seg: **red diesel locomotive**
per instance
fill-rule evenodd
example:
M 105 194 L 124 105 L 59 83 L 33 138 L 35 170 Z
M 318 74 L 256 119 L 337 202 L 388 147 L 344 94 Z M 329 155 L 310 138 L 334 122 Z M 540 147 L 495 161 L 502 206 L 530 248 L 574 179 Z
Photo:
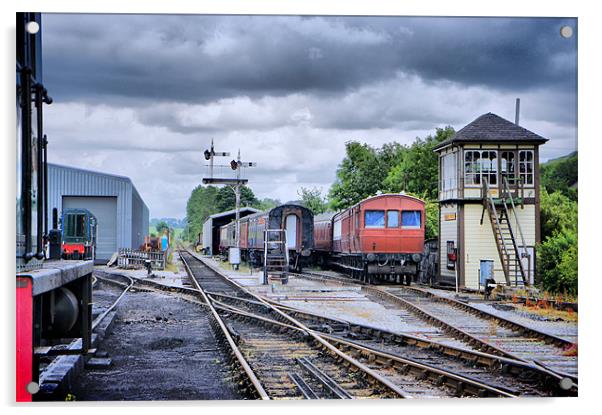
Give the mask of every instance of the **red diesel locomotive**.
M 368 198 L 341 212 L 334 214 L 325 214 L 316 216 L 314 226 L 314 236 L 317 263 L 326 262 L 344 270 L 354 278 L 371 283 L 377 280 L 410 284 L 413 277 L 417 275 L 423 251 L 425 228 L 425 205 L 423 201 L 414 197 L 402 194 L 384 194 Z

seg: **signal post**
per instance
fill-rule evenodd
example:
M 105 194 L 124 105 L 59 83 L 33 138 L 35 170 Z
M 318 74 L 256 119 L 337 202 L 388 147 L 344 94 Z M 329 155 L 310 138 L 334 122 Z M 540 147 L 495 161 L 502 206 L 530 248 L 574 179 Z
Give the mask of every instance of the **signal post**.
M 229 252 L 229 261 L 237 270 L 240 263 L 240 203 L 241 187 L 248 183 L 248 179 L 241 179 L 241 168 L 253 167 L 256 166 L 256 162 L 242 162 L 240 158 L 240 149 L 238 152 L 237 159 L 230 162 L 230 168 L 236 172 L 235 178 L 213 178 L 213 169 L 214 165 L 213 160 L 213 156 L 221 156 L 226 157 L 231 154 L 227 152 L 215 152 L 212 139 L 211 149 L 204 152 L 205 159 L 209 161 L 210 173 L 210 177 L 203 178 L 203 184 L 223 184 L 228 186 L 234 191 L 236 200 L 236 210 L 235 244 L 235 248 L 231 248 Z

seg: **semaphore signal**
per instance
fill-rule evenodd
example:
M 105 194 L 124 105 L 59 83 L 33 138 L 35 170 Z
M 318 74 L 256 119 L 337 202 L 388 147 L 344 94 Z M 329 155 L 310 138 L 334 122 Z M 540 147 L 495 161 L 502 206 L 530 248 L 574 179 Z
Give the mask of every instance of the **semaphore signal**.
M 248 179 L 241 179 L 241 168 L 255 167 L 258 163 L 254 162 L 242 162 L 240 158 L 240 148 L 238 152 L 237 159 L 230 162 L 230 168 L 236 172 L 235 178 L 213 178 L 213 160 L 215 156 L 226 157 L 231 154 L 227 152 L 216 152 L 214 148 L 213 139 L 211 143 L 211 148 L 204 151 L 204 158 L 210 162 L 210 177 L 206 177 L 202 179 L 203 184 L 223 184 L 228 186 L 234 191 L 236 199 L 236 212 L 235 247 L 230 249 L 229 256 L 229 262 L 237 269 L 240 262 L 240 226 L 239 222 L 240 216 L 240 188 L 248 183 Z

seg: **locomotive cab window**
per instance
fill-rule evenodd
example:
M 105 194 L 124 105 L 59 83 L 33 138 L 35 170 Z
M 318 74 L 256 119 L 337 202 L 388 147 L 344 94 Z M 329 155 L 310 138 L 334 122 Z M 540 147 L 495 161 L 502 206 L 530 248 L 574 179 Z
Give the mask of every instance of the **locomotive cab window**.
M 398 228 L 399 226 L 399 211 L 395 210 L 388 210 L 387 213 L 387 227 L 390 228 Z
M 421 226 L 421 211 L 402 211 L 402 227 L 412 229 L 419 229 Z
M 367 210 L 364 217 L 365 221 L 365 228 L 385 228 L 385 212 L 382 210 Z
M 66 231 L 66 235 L 72 237 L 81 237 L 85 236 L 85 215 L 69 215 L 67 218 Z

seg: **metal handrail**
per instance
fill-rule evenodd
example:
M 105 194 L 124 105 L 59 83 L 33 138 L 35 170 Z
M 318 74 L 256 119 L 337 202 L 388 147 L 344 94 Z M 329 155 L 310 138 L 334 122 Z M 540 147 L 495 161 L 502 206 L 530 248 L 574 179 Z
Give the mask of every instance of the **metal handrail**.
M 502 247 L 506 258 L 506 264 L 502 260 L 502 265 L 504 269 L 507 284 L 509 284 L 510 278 L 509 274 L 510 270 L 509 263 L 509 257 L 508 250 L 506 246 L 505 240 L 501 234 L 500 226 L 500 222 L 495 205 L 493 199 L 489 193 L 489 186 L 488 182 L 485 177 L 483 180 L 483 189 L 485 198 L 491 206 L 488 210 L 493 212 L 497 229 L 500 234 L 500 238 L 502 243 Z
M 514 203 L 514 201 L 511 194 L 509 190 L 509 187 L 506 178 L 504 178 L 504 189 L 509 192 L 508 193 L 511 204 L 518 228 L 521 239 L 522 246 L 525 252 L 527 255 L 525 239 L 522 230 L 518 217 L 516 214 L 516 207 Z
M 287 242 L 287 233 L 286 229 L 265 229 L 264 232 L 264 269 L 267 263 L 268 244 L 271 243 L 282 244 L 285 256 L 287 267 L 290 262 L 288 248 L 286 244 Z M 283 235 L 285 239 L 277 240 L 269 240 L 269 233 L 279 233 Z
M 530 256 L 526 248 L 526 244 L 524 236 L 517 213 L 516 215 L 516 207 L 512 196 L 510 192 L 507 180 L 504 177 L 503 182 L 504 186 L 504 190 L 508 193 L 508 197 L 510 201 L 515 219 L 519 232 L 519 234 L 521 239 L 523 254 L 524 257 L 529 258 L 529 264 L 530 262 Z M 522 257 L 519 257 L 518 259 L 523 279 L 523 283 L 528 284 L 528 276 L 525 275 L 524 269 L 522 263 Z M 507 211 L 508 210 L 506 204 L 505 197 L 503 201 Z

